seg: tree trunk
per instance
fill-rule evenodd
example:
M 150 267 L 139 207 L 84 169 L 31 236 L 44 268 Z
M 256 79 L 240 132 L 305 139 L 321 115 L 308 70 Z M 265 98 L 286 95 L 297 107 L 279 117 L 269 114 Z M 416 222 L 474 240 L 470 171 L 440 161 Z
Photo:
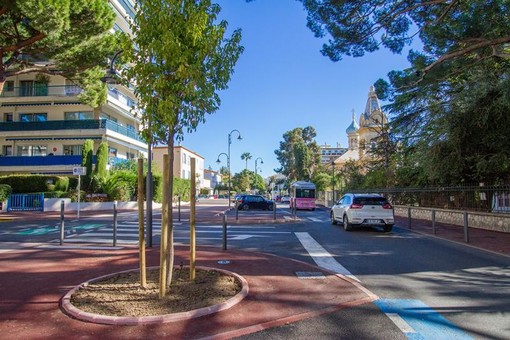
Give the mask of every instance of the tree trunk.
M 174 158 L 174 134 L 171 134 L 167 143 L 167 150 L 169 157 L 168 170 L 168 181 L 169 185 L 167 193 L 167 201 L 168 207 L 167 212 L 168 234 L 168 238 L 166 255 L 167 259 L 167 278 L 166 283 L 169 292 L 171 286 L 173 270 L 174 262 L 174 244 L 173 221 L 173 211 L 172 207 L 173 189 L 173 182 L 174 172 L 173 168 Z

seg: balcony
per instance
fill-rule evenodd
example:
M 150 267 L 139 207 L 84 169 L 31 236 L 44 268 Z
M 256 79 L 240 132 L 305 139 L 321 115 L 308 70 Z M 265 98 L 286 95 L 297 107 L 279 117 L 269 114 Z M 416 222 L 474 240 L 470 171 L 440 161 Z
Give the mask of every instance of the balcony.
M 115 122 L 105 119 L 89 119 L 85 120 L 57 120 L 45 121 L 23 122 L 0 122 L 0 136 L 4 134 L 1 132 L 23 131 L 37 131 L 60 130 L 82 130 L 91 129 L 93 130 L 104 129 L 112 131 L 141 142 L 144 142 L 142 138 L 138 135 L 137 131 L 130 129 Z
M 50 96 L 57 97 L 63 97 L 76 96 L 80 94 L 83 90 L 79 86 L 73 85 L 59 85 L 55 86 L 41 85 L 37 85 L 32 86 L 12 87 L 11 88 L 5 87 L 0 94 L 0 98 L 27 97 L 46 97 Z
M 0 166 L 60 166 L 64 165 L 75 166 L 81 166 L 82 162 L 82 155 L 55 155 L 53 156 L 12 156 L 0 157 Z

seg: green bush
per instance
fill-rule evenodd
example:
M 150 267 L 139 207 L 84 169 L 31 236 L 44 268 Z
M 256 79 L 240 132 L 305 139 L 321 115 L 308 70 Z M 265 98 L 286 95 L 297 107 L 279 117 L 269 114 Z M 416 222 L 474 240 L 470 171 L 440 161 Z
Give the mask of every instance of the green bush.
M 40 175 L 10 175 L 6 176 L 0 176 L 0 184 L 6 184 L 12 187 L 12 193 L 32 193 L 36 192 L 59 191 L 67 191 L 69 188 L 69 178 L 66 176 Z
M 10 185 L 4 184 L 0 184 L 0 202 L 4 202 L 9 196 L 12 192 L 12 189 Z

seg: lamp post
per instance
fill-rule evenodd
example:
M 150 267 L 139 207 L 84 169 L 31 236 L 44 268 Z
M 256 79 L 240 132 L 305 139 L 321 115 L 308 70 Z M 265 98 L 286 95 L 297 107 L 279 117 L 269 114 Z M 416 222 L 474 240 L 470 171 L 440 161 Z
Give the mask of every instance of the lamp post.
M 232 140 L 232 134 L 237 131 L 238 136 L 237 140 L 242 140 L 241 134 L 238 130 L 234 129 L 228 135 L 228 147 L 227 162 L 227 167 L 229 172 L 228 185 L 228 196 L 229 210 L 231 206 L 230 198 L 231 188 L 231 178 L 230 159 L 230 151 Z M 219 156 L 225 153 L 221 153 L 218 157 L 217 163 L 220 163 Z
M 332 194 L 333 204 L 335 204 L 335 170 L 335 164 L 334 160 L 331 161 L 332 169 Z
M 153 240 L 152 233 L 153 235 L 152 226 L 152 199 L 153 195 L 152 184 L 152 135 L 150 127 L 151 125 L 149 115 L 148 131 L 149 129 L 148 154 L 148 165 L 146 183 L 146 211 L 147 209 L 146 217 L 147 233 L 148 247 L 152 247 Z M 124 51 L 120 50 L 115 53 L 111 61 L 109 70 L 106 73 L 100 80 L 104 83 L 108 85 L 117 85 L 121 83 L 120 78 L 115 69 L 114 64 L 119 55 Z
M 257 162 L 260 158 L 261 162 L 259 163 L 263 164 L 264 163 L 261 157 L 259 157 L 255 159 L 255 174 L 257 174 Z
M 216 163 L 220 164 L 221 163 L 220 156 L 225 155 L 227 159 L 227 164 L 231 163 L 230 162 L 230 156 L 225 153 L 220 153 L 217 158 Z M 229 204 L 229 209 L 230 207 L 230 175 L 230 169 L 229 171 L 229 177 L 228 186 L 229 194 L 228 198 Z

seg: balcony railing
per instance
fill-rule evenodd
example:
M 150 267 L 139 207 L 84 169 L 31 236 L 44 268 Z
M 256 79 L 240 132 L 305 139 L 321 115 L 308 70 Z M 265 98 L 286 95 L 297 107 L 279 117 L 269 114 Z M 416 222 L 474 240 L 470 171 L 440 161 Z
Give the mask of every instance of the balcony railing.
M 106 129 L 123 135 L 142 142 L 144 141 L 135 130 L 128 128 L 110 120 L 104 119 L 87 119 L 85 120 L 56 120 L 46 121 L 24 122 L 0 122 L 0 132 L 7 131 L 26 131 L 49 130 L 72 130 L 81 129 L 79 130 L 88 129 Z
M 65 165 L 75 165 L 80 166 L 82 163 L 82 155 L 52 155 L 50 156 L 12 156 L 0 157 L 0 166 L 42 166 Z
M 0 95 L 0 97 L 6 98 L 7 97 L 27 97 L 44 96 L 42 97 L 51 96 L 77 96 L 84 90 L 78 86 L 74 85 L 59 85 L 55 86 L 39 85 L 33 85 L 35 86 L 10 87 L 5 86 L 3 90 Z

